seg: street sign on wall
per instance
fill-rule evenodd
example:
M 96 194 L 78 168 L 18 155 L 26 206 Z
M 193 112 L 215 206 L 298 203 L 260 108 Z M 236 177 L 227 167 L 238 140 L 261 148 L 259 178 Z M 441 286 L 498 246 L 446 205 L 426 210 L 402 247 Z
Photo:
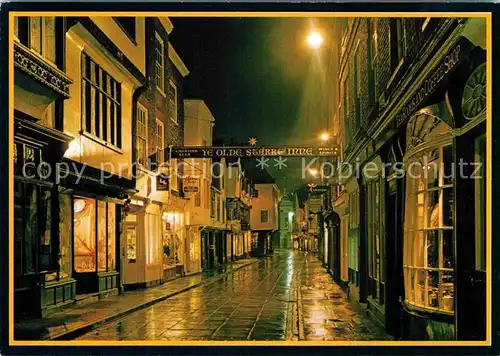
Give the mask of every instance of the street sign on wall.
M 206 147 L 173 147 L 171 153 L 171 158 L 220 158 L 225 157 L 240 158 L 263 157 L 277 157 L 281 156 L 286 157 L 302 157 L 309 156 L 313 157 L 320 156 L 336 156 L 336 146 L 326 147 L 294 146 L 267 146 L 257 147 L 253 146 L 227 147 L 214 147 L 208 146 Z

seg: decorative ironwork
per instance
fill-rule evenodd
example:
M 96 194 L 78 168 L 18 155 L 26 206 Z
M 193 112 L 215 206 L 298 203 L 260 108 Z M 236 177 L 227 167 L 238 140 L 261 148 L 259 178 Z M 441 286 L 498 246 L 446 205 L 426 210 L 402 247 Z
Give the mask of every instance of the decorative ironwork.
M 22 44 L 16 41 L 14 44 L 14 64 L 16 68 L 62 95 L 66 98 L 70 98 L 69 90 L 69 86 L 72 82 L 72 80 L 59 70 L 48 63 L 41 57 L 35 54 Z
M 465 86 L 462 98 L 462 110 L 464 117 L 468 120 L 472 120 L 476 118 L 486 110 L 486 62 L 477 67 L 469 77 Z

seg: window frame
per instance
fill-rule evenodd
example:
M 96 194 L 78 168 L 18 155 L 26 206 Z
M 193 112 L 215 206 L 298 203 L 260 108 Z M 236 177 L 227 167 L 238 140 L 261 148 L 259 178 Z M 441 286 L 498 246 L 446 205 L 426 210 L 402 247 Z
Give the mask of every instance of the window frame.
M 95 259 L 93 271 L 88 270 L 78 271 L 76 265 L 76 258 L 73 251 L 73 267 L 76 273 L 103 273 L 116 271 L 118 267 L 118 263 L 117 258 L 118 254 L 116 250 L 118 236 L 117 220 L 118 222 L 117 204 L 115 203 L 79 195 L 72 196 L 72 214 L 75 215 L 74 208 L 75 200 L 84 200 L 91 201 L 94 207 L 92 219 L 95 227 L 94 234 L 90 237 L 95 239 L 95 246 L 94 255 Z M 99 214 L 100 210 L 99 208 L 100 204 L 104 204 L 105 218 L 105 269 L 101 271 L 99 263 L 99 254 L 100 252 L 99 247 L 100 235 L 99 237 L 100 230 L 99 228 L 100 218 Z M 114 235 L 113 242 L 114 250 L 113 254 L 114 258 L 114 266 L 110 268 L 109 258 L 110 254 L 109 247 L 110 237 L 109 214 L 110 209 L 114 211 L 114 225 L 113 229 Z M 74 223 L 72 228 L 73 240 L 74 245 L 75 231 L 75 225 Z
M 368 48 L 370 52 L 368 57 L 369 59 L 369 72 L 371 76 L 370 96 L 370 104 L 375 104 L 378 100 L 378 91 L 377 62 L 378 57 L 379 53 L 378 48 L 378 19 L 369 19 L 369 34 L 368 38 L 370 42 Z
M 171 111 L 169 116 L 172 121 L 176 124 L 178 125 L 179 124 L 178 119 L 178 90 L 176 85 L 172 79 L 169 79 L 169 93 L 168 97 L 170 105 L 171 103 L 173 107 Z M 173 92 L 174 100 L 174 101 L 171 100 L 170 95 L 170 90 L 173 89 L 174 93 Z
M 404 244 L 403 261 L 405 296 L 405 303 L 413 308 L 446 315 L 454 315 L 454 299 L 456 295 L 453 283 L 450 290 L 450 284 L 448 281 L 448 290 L 453 292 L 451 310 L 444 307 L 444 299 L 441 295 L 446 293 L 443 280 L 445 276 L 455 276 L 456 270 L 453 260 L 455 240 L 454 233 L 454 221 L 449 225 L 444 225 L 444 197 L 446 189 L 451 189 L 451 195 L 452 203 L 449 208 L 451 213 L 454 209 L 455 199 L 453 192 L 454 182 L 444 182 L 444 149 L 454 147 L 449 143 L 439 145 L 430 147 L 408 158 L 407 163 L 416 162 L 422 162 L 422 153 L 432 155 L 438 150 L 438 157 L 434 160 L 427 160 L 426 164 L 437 161 L 439 171 L 437 181 L 429 181 L 429 175 L 418 178 L 407 176 L 406 201 L 404 231 Z M 429 247 L 428 238 L 433 231 L 437 239 L 437 245 L 434 250 L 437 255 L 437 266 L 429 266 Z M 437 306 L 430 305 L 429 298 L 430 289 L 429 282 L 430 275 L 437 275 L 438 280 L 436 300 Z M 451 236 L 452 267 L 445 267 L 444 245 L 445 235 Z M 428 209 L 428 198 L 433 192 L 438 192 L 438 203 L 434 202 L 432 210 Z M 437 207 L 439 219 L 437 227 L 429 220 L 435 207 Z M 419 290 L 416 285 L 421 285 L 416 277 L 424 275 L 425 279 L 420 290 L 420 296 L 424 296 L 422 301 L 416 301 Z M 421 260 L 422 265 L 416 265 L 415 260 Z M 437 183 L 437 186 L 429 186 L 429 182 Z M 422 213 L 420 216 L 418 206 L 422 207 Z M 422 176 L 422 168 L 419 175 Z M 420 218 L 420 223 L 416 220 Z
M 149 166 L 148 163 L 148 109 L 137 101 L 136 120 L 136 152 L 137 150 L 136 158 L 136 162 L 145 167 Z M 138 141 L 143 139 L 144 143 L 144 151 L 143 156 L 144 161 L 142 164 L 139 160 L 138 147 Z M 144 135 L 141 137 L 139 127 L 143 126 L 144 131 Z M 144 119 L 144 124 L 140 123 L 140 115 L 142 112 Z
M 475 215 L 475 271 L 486 272 L 487 265 L 486 236 L 486 189 L 487 191 L 486 182 L 487 168 L 486 163 L 487 149 L 486 134 L 482 134 L 474 139 L 474 162 L 481 165 L 479 172 L 481 178 L 475 178 L 474 187 L 474 195 L 475 207 L 474 211 Z M 484 155 L 481 155 L 480 149 L 484 143 Z
M 260 222 L 263 223 L 268 223 L 269 221 L 269 209 L 261 209 L 260 212 Z M 265 215 L 266 217 L 265 222 L 263 218 L 263 213 L 267 214 Z
M 122 154 L 122 134 L 121 130 L 122 122 L 122 102 L 121 83 L 112 76 L 86 52 L 82 51 L 81 56 L 81 123 L 82 131 L 84 135 L 99 143 Z M 97 131 L 97 125 L 99 125 L 99 131 Z M 98 98 L 99 104 L 95 103 Z M 99 110 L 94 109 L 99 106 Z M 105 83 L 101 83 L 105 79 Z M 104 116 L 106 121 L 104 124 Z
M 165 163 L 164 151 L 165 149 L 165 131 L 164 124 L 160 119 L 156 118 L 155 123 L 155 153 L 157 167 L 158 166 L 162 164 Z M 159 135 L 159 132 L 161 132 L 161 135 Z M 161 130 L 158 129 L 161 128 Z M 161 145 L 158 144 L 161 143 Z
M 160 78 L 158 78 L 158 73 L 155 72 L 155 76 L 156 89 L 164 96 L 166 96 L 165 91 L 165 50 L 164 41 L 160 35 L 156 31 L 155 34 L 155 71 L 157 71 L 160 67 Z M 161 51 L 158 50 L 158 44 L 160 45 Z M 158 58 L 161 58 L 161 63 L 158 62 Z M 162 85 L 158 86 L 158 81 Z

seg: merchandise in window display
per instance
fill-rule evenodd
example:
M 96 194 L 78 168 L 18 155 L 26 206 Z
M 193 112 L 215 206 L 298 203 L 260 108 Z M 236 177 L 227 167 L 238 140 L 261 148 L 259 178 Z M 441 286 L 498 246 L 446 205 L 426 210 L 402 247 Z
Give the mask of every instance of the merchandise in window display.
M 451 217 L 453 213 L 453 190 L 452 181 L 445 179 L 443 172 L 434 168 L 432 174 L 422 175 L 414 178 L 408 177 L 407 186 L 405 226 L 405 237 L 404 268 L 406 301 L 411 305 L 437 312 L 452 313 L 454 308 L 454 276 L 453 253 L 454 249 L 453 230 L 453 221 Z M 432 156 L 437 166 L 449 164 L 449 162 L 442 162 L 450 156 L 442 153 L 450 151 L 448 146 L 424 153 L 428 156 Z M 422 157 L 416 159 L 422 161 Z

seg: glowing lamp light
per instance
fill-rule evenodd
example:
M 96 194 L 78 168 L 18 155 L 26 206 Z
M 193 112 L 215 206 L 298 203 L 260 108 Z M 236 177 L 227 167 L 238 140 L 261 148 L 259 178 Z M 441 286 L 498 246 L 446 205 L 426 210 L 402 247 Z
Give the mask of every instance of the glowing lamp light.
M 69 144 L 69 146 L 67 150 L 66 151 L 65 150 L 64 157 L 69 158 L 81 156 L 83 152 L 83 150 L 78 139 L 74 138 Z
M 310 170 L 309 168 L 309 172 L 312 176 L 316 177 L 318 174 L 318 170 L 313 168 L 311 168 Z
M 313 48 L 316 49 L 320 47 L 323 41 L 323 39 L 321 35 L 317 32 L 313 32 L 308 36 L 307 40 L 308 44 Z
M 325 132 L 321 134 L 320 137 L 321 141 L 326 142 L 330 139 L 328 138 L 330 138 L 328 133 Z

